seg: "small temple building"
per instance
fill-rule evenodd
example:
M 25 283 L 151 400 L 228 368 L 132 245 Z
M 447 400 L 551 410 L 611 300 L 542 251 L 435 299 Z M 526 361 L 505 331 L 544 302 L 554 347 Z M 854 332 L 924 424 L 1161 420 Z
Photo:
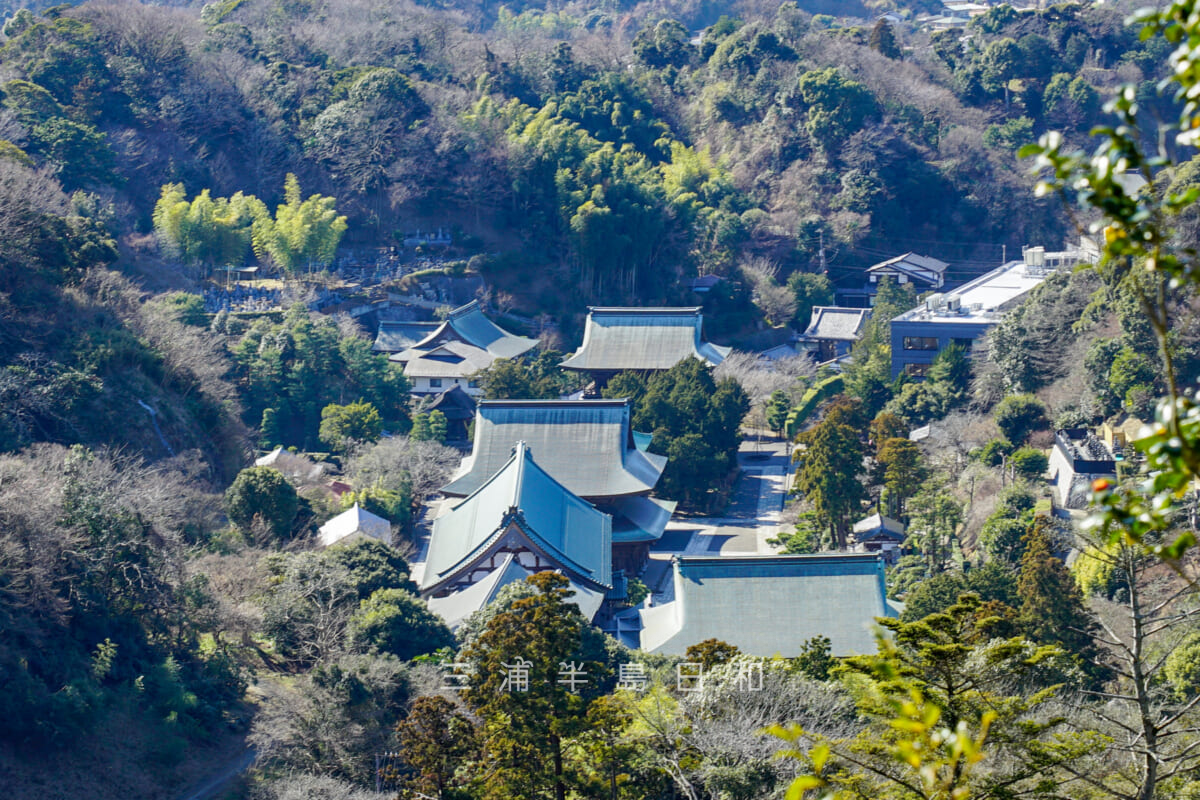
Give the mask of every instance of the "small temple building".
M 451 311 L 445 320 L 419 341 L 390 356 L 389 360 L 402 364 L 415 394 L 433 394 L 456 385 L 472 396 L 482 395 L 482 390 L 471 376 L 480 370 L 487 369 L 498 358 L 516 358 L 537 346 L 537 340 L 508 333 L 485 316 L 476 300 Z
M 700 307 L 653 308 L 611 307 L 590 307 L 581 347 L 560 364 L 564 369 L 588 373 L 599 389 L 614 375 L 625 370 L 643 372 L 666 371 L 688 357 L 695 357 L 715 367 L 728 356 L 731 348 L 716 346 L 703 339 L 703 320 Z

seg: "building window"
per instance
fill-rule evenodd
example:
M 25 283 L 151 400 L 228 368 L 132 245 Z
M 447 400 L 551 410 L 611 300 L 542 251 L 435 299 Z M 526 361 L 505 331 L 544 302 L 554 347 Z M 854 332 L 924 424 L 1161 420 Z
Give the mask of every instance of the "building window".
M 960 347 L 964 350 L 969 353 L 973 347 L 974 339 L 968 338 L 953 338 L 952 343 Z
M 431 378 L 429 382 L 431 388 L 442 388 L 442 378 Z
M 903 340 L 903 350 L 931 351 L 939 350 L 938 339 L 934 337 L 914 337 L 906 336 Z
M 905 365 L 904 366 L 904 374 L 905 374 L 911 377 L 925 377 L 931 365 L 927 364 L 922 364 L 910 363 Z
M 468 379 L 468 388 L 479 388 L 479 381 L 475 379 Z

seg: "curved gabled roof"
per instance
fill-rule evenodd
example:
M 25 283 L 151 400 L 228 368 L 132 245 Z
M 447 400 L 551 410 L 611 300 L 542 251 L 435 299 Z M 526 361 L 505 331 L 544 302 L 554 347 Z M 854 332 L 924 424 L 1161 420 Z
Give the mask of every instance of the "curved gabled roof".
M 731 350 L 703 341 L 701 307 L 657 308 L 590 307 L 581 348 L 561 363 L 562 368 L 587 371 L 666 370 L 690 356 L 697 357 L 713 366 L 722 362 Z
M 648 493 L 657 482 L 666 464 L 667 457 L 640 451 L 630 426 L 631 410 L 628 400 L 504 400 L 479 402 L 476 414 L 472 455 L 465 459 L 458 477 L 441 490 L 450 496 L 465 496 L 475 491 L 507 462 L 516 443 L 524 441 L 536 456 L 539 466 L 574 494 L 589 500 Z
M 611 518 L 572 493 L 535 463 L 525 442 L 518 442 L 506 463 L 487 481 L 451 511 L 435 520 L 422 582 L 424 590 L 433 591 L 467 571 L 516 525 L 532 547 L 573 577 L 611 588 Z
M 395 356 L 394 360 L 406 362 L 424 352 L 436 349 L 441 344 L 452 341 L 460 341 L 484 351 L 492 358 L 514 358 L 528 351 L 537 345 L 537 340 L 515 335 L 503 330 L 484 315 L 477 301 L 473 301 L 452 311 L 444 321 L 422 339 Z

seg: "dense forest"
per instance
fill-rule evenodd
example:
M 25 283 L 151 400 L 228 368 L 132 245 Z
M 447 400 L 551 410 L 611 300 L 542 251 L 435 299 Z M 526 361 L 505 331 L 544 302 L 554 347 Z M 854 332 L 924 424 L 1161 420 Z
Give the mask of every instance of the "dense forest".
M 7 8 L 0 48 L 0 750 L 0 782 L 9 797 L 170 797 L 237 764 L 219 796 L 279 800 L 399 797 L 750 800 L 757 798 L 1186 798 L 1200 796 L 1200 662 L 1195 543 L 1200 325 L 1196 299 L 1195 57 L 1171 52 L 1199 34 L 1194 5 L 1174 7 L 1140 34 L 1127 4 L 1064 4 L 1027 12 L 996 4 L 959 27 L 933 32 L 920 16 L 945 10 L 931 1 L 496 3 L 242 0 L 167 5 L 98 1 Z M 714 370 L 693 359 L 659 375 L 619 374 L 604 393 L 633 399 L 634 424 L 670 462 L 657 491 L 690 514 L 719 512 L 736 485 L 740 426 L 779 434 L 797 448 L 794 489 L 777 544 L 787 554 L 845 549 L 854 521 L 875 510 L 909 525 L 905 554 L 887 573 L 887 591 L 905 611 L 880 623 L 878 653 L 834 659 L 826 638 L 762 661 L 720 641 L 696 642 L 683 659 L 634 651 L 587 625 L 552 572 L 512 585 L 454 632 L 420 600 L 408 564 L 422 514 L 459 462 L 444 414 L 411 399 L 406 374 L 371 347 L 370 325 L 321 305 L 348 284 L 349 266 L 410 251 L 410 233 L 447 229 L 454 244 L 385 291 L 447 305 L 422 279 L 476 280 L 486 308 L 543 339 L 541 355 L 498 363 L 476 377 L 488 398 L 553 398 L 580 388 L 556 363 L 578 344 L 587 304 L 703 305 L 709 338 L 743 349 Z M 1101 264 L 1050 276 L 970 351 L 947 347 L 921 381 L 891 377 L 889 320 L 919 302 L 912 285 L 880 284 L 873 312 L 843 371 L 793 361 L 765 368 L 751 352 L 784 340 L 874 263 L 909 250 L 944 258 L 956 280 L 985 273 L 1024 245 L 1072 246 L 1084 232 L 1102 242 Z M 1113 480 L 1094 483 L 1091 522 L 1052 513 L 1045 473 L 1055 430 L 1156 419 Z M 317 527 L 355 503 L 391 522 L 400 543 L 313 547 Z M 205 305 L 240 268 L 258 269 L 272 308 L 244 313 Z M 504 667 L 528 657 L 529 691 L 503 692 Z M 701 664 L 706 681 L 684 689 L 681 664 Z M 688 288 L 701 275 L 722 278 L 703 297 Z M 1141 172 L 1148 188 L 1126 192 L 1125 171 Z

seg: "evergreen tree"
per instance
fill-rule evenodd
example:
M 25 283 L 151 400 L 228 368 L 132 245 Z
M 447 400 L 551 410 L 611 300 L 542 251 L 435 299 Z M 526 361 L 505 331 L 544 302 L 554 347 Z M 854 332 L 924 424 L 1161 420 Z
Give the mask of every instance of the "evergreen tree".
M 830 530 L 835 548 L 843 550 L 847 548 L 849 531 L 867 495 L 859 477 L 864 456 L 864 449 L 855 429 L 827 418 L 798 437 L 801 448 L 797 450 L 795 457 L 800 463 L 796 484 L 825 526 Z
M 588 730 L 588 711 L 609 676 L 604 664 L 580 656 L 583 630 L 587 624 L 570 598 L 567 578 L 554 572 L 541 572 L 527 579 L 537 594 L 514 601 L 509 610 L 492 616 L 483 631 L 462 655 L 472 666 L 473 676 L 463 699 L 484 721 L 484 744 L 489 770 L 484 781 L 485 797 L 525 799 L 544 798 L 566 799 L 570 786 L 577 781 L 569 762 L 568 741 Z
M 917 492 L 928 475 L 928 471 L 923 463 L 920 450 L 916 443 L 906 438 L 893 438 L 886 441 L 879 450 L 876 458 L 878 466 L 878 478 L 884 485 L 887 490 L 888 504 L 888 513 L 895 518 L 905 515 L 905 506 L 908 498 Z
M 886 19 L 880 18 L 873 27 L 868 40 L 868 46 L 890 59 L 897 60 L 902 59 L 902 53 L 896 40 L 894 30 Z
M 1090 633 L 1096 623 L 1084 608 L 1081 592 L 1061 560 L 1052 554 L 1048 532 L 1052 522 L 1047 516 L 1039 515 L 1025 537 L 1017 588 L 1021 624 L 1031 638 L 1037 641 L 1061 644 L 1066 651 L 1079 657 L 1084 664 L 1094 663 L 1095 648 Z
M 479 762 L 480 752 L 479 734 L 473 722 L 449 700 L 439 694 L 416 698 L 406 718 L 395 727 L 403 762 L 412 771 L 400 780 L 402 796 L 423 796 L 441 800 L 468 800 L 472 797 L 467 776 Z

